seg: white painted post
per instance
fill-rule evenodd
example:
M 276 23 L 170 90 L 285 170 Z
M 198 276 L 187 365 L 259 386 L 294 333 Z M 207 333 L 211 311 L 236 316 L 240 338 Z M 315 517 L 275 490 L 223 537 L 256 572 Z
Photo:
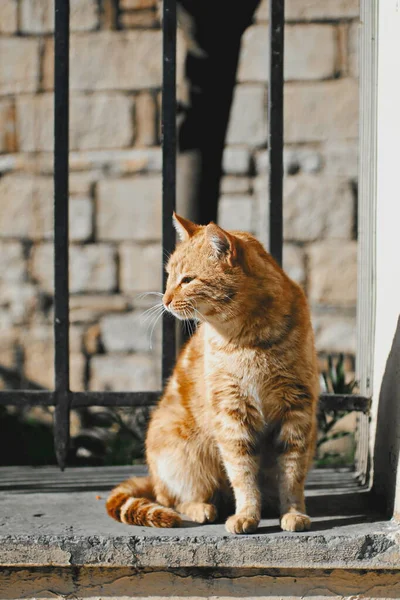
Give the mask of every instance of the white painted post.
M 399 323 L 400 305 L 400 4 L 399 0 L 386 0 L 378 2 L 377 47 L 378 62 L 377 85 L 376 138 L 377 142 L 376 165 L 371 164 L 371 169 L 376 169 L 375 300 L 374 370 L 371 441 L 373 447 L 374 465 L 373 483 L 375 491 L 390 513 L 400 517 L 400 327 Z

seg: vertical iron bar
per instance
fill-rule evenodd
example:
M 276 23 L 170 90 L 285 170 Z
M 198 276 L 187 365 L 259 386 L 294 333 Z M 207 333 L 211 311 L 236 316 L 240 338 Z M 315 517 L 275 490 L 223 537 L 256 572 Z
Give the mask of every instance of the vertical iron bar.
M 281 266 L 282 262 L 283 230 L 282 202 L 283 190 L 283 97 L 284 75 L 284 0 L 269 0 L 270 16 L 269 26 L 270 44 L 269 86 L 268 103 L 269 131 L 269 248 L 272 255 Z
M 69 167 L 68 163 L 69 147 L 69 24 L 70 0 L 55 0 L 55 45 L 54 68 L 55 76 L 54 87 L 55 91 L 54 96 L 54 274 L 55 304 L 54 327 L 55 361 L 55 387 L 56 403 L 54 417 L 54 431 L 56 456 L 61 469 L 65 468 L 69 442 L 69 310 L 68 259 L 68 202 L 69 190 L 68 183 Z
M 176 0 L 164 0 L 163 5 L 163 75 L 162 98 L 162 153 L 163 157 L 162 180 L 162 234 L 163 250 L 169 255 L 175 247 L 175 232 L 172 222 L 172 214 L 175 209 L 176 197 Z M 162 339 L 163 346 L 162 355 L 162 378 L 164 383 L 171 373 L 175 360 L 176 349 L 175 328 L 175 321 L 165 314 L 163 318 Z M 165 290 L 166 274 L 164 270 L 163 277 L 163 286 Z

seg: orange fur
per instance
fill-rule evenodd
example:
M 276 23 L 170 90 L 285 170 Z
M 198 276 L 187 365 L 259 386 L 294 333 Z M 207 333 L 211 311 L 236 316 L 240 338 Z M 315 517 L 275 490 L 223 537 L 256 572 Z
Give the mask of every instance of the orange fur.
M 168 280 L 163 300 L 166 308 L 179 319 L 191 318 L 200 321 L 197 331 L 182 350 L 162 398 L 152 415 L 146 439 L 146 455 L 150 478 L 129 480 L 114 489 L 107 504 L 108 514 L 125 522 L 158 526 L 180 525 L 178 511 L 199 522 L 213 521 L 218 513 L 215 504 L 219 496 L 232 493 L 237 510 L 226 522 L 226 529 L 233 533 L 247 533 L 256 530 L 260 519 L 262 506 L 275 501 L 279 506 L 282 528 L 291 532 L 309 528 L 311 519 L 305 514 L 304 481 L 313 456 L 316 433 L 316 406 L 318 395 L 318 371 L 309 311 L 304 293 L 282 270 L 254 237 L 245 232 L 226 232 L 214 224 L 198 226 L 175 215 L 175 224 L 181 239 L 167 266 Z M 147 497 L 147 503 L 139 505 L 130 498 Z

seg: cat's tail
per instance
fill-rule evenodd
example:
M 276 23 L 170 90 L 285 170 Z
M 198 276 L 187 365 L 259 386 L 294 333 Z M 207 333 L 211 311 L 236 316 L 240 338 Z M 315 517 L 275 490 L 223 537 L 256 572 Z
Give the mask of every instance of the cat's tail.
M 148 477 L 134 477 L 123 482 L 112 490 L 106 502 L 106 509 L 110 517 L 116 520 L 130 525 L 154 527 L 167 528 L 180 526 L 182 522 L 178 513 L 172 509 L 163 506 L 155 502 L 153 483 L 150 476 Z

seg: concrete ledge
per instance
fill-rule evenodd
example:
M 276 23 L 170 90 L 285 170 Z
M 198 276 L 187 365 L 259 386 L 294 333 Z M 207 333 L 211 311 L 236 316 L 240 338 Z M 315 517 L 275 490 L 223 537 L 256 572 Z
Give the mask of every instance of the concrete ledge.
M 392 522 L 383 521 L 368 506 L 368 493 L 358 488 L 351 473 L 330 471 L 313 473 L 309 480 L 308 499 L 309 512 L 313 518 L 313 531 L 293 534 L 279 531 L 277 519 L 264 519 L 256 535 L 238 537 L 227 534 L 222 524 L 200 526 L 186 521 L 183 528 L 167 530 L 132 527 L 117 523 L 107 517 L 104 508 L 106 494 L 102 490 L 132 473 L 133 469 L 70 469 L 64 476 L 54 469 L 23 471 L 0 468 L 0 566 L 52 566 L 133 567 L 137 569 L 221 568 L 236 569 L 258 568 L 315 569 L 321 568 L 360 569 L 400 569 L 400 526 Z M 44 486 L 50 487 L 51 491 L 33 492 L 34 478 Z M 12 475 L 18 492 L 7 490 Z M 91 491 L 80 491 L 85 484 Z

